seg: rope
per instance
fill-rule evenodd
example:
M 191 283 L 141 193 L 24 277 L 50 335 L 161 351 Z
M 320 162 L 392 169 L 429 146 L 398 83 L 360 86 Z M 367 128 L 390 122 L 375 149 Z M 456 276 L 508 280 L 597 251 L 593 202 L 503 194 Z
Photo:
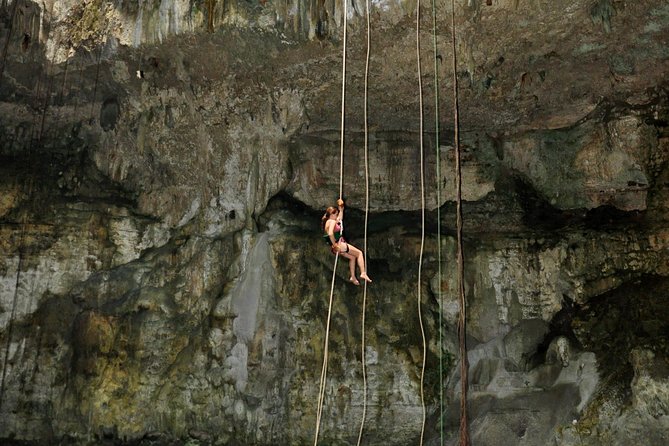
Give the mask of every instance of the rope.
M 457 224 L 457 264 L 459 307 L 458 332 L 461 368 L 460 431 L 459 446 L 469 446 L 469 441 L 467 406 L 466 402 L 468 383 L 468 362 L 466 344 L 466 303 L 464 285 L 464 261 L 462 237 L 462 185 L 461 162 L 459 139 L 459 129 L 457 67 L 456 47 L 455 6 L 455 0 L 451 0 L 452 12 L 451 20 L 452 32 L 453 91 L 455 163 L 456 173 L 456 196 L 457 204 L 456 208 Z
M 56 48 L 54 52 L 53 56 L 50 62 L 49 67 L 47 67 L 45 76 L 47 80 L 47 86 L 43 108 L 41 122 L 38 137 L 38 143 L 41 141 L 45 127 L 47 111 L 50 104 L 51 95 L 53 86 L 55 79 L 54 68 L 57 49 L 60 45 L 60 36 L 56 41 Z M 49 76 L 49 68 L 51 71 L 51 76 Z
M 21 275 L 21 271 L 25 260 L 24 247 L 27 228 L 28 211 L 26 210 L 23 216 L 23 220 L 21 224 L 21 233 L 19 242 L 17 272 L 16 275 L 11 311 L 7 329 L 7 340 L 4 353 L 4 359 L 0 384 L 0 408 L 4 400 L 5 387 L 11 343 L 17 307 Z M 46 114 L 53 82 L 53 77 L 46 91 L 39 132 L 37 135 L 38 143 L 40 142 L 44 128 Z M 36 124 L 37 114 L 34 114 L 31 126 L 31 134 L 28 146 L 27 159 L 27 165 L 32 168 L 32 163 L 33 145 L 35 140 Z M 40 72 L 37 79 L 36 91 L 34 101 L 35 108 L 39 111 L 42 79 L 43 71 L 47 83 L 49 78 L 48 68 L 42 71 L 40 64 Z M 16 8 L 18 1 L 15 1 L 10 24 L 10 28 L 3 52 L 2 67 L 0 70 L 0 81 L 4 72 L 7 50 L 15 18 Z M 31 204 L 36 173 L 28 177 L 26 181 L 27 198 L 26 202 Z M 47 29 L 45 40 L 49 40 L 50 29 Z M 54 5 L 52 3 L 50 12 L 50 16 L 53 17 L 53 9 Z M 53 71 L 53 58 L 50 65 Z
M 103 46 L 101 41 L 99 48 L 97 59 L 96 75 L 95 78 L 93 96 L 91 106 L 91 121 L 94 117 L 95 103 L 99 78 L 101 60 L 102 58 L 102 50 Z
M 336 271 L 339 255 L 337 251 L 334 263 L 330 294 L 327 320 L 326 325 L 326 334 L 324 342 L 324 355 L 319 387 L 319 393 L 316 426 L 314 438 L 314 446 L 317 446 L 320 427 L 325 389 L 325 383 L 327 378 L 329 333 Z M 341 109 L 340 157 L 339 194 L 340 199 L 343 195 L 343 171 L 344 149 L 345 102 L 346 68 L 347 17 L 347 0 L 344 0 L 343 46 L 342 63 L 342 84 Z M 343 221 L 341 230 L 343 231 Z
M 38 143 L 41 142 L 45 126 L 47 110 L 48 110 L 53 84 L 55 80 L 54 68 L 56 56 L 61 43 L 62 34 L 60 32 L 55 40 L 55 48 L 49 66 L 47 67 L 45 77 L 47 81 L 47 87 L 45 97 L 41 122 L 38 137 Z M 53 2 L 49 11 L 49 20 L 52 21 L 55 2 Z M 49 38 L 50 30 L 47 34 L 47 39 Z M 49 76 L 49 68 L 51 71 L 51 76 Z
M 326 326 L 326 334 L 324 342 L 324 355 L 320 381 L 318 401 L 316 427 L 314 441 L 314 446 L 316 446 L 318 441 L 324 396 L 325 390 L 325 386 L 328 364 L 329 335 L 333 297 L 337 263 L 338 263 L 339 253 L 336 253 L 331 281 L 331 285 L 327 319 Z
M 365 265 L 368 270 L 367 253 L 367 238 L 369 203 L 369 175 L 368 152 L 368 88 L 369 66 L 371 42 L 370 33 L 370 15 L 369 0 L 366 0 L 367 51 L 366 55 L 364 85 L 364 146 L 365 186 L 365 210 L 364 233 L 364 243 L 363 250 L 365 258 Z M 363 385 L 363 410 L 361 418 L 361 423 L 358 437 L 357 446 L 360 446 L 363 433 L 367 409 L 367 387 L 366 364 L 366 352 L 365 333 L 366 311 L 367 289 L 368 283 L 365 279 L 364 284 L 362 309 L 361 334 L 361 354 Z
M 443 378 L 444 374 L 443 359 L 443 316 L 442 267 L 441 224 L 441 188 L 440 155 L 439 96 L 438 67 L 437 36 L 436 13 L 436 1 L 432 0 L 433 38 L 434 72 L 435 121 L 435 140 L 436 162 L 436 182 L 437 238 L 438 278 L 438 290 L 439 318 L 438 322 L 439 368 L 439 390 L 440 412 L 439 428 L 440 430 L 440 445 L 444 445 L 444 426 L 443 422 L 444 410 Z
M 142 79 L 144 76 L 142 68 L 143 56 L 143 48 L 140 41 L 139 48 L 139 56 L 137 65 L 136 76 L 138 79 Z
M 345 116 L 345 110 L 346 64 L 347 38 L 347 5 L 349 0 L 343 0 L 344 6 L 343 39 L 342 71 L 341 105 L 341 117 L 340 140 L 340 166 L 339 189 L 339 197 L 343 198 L 343 178 L 344 156 L 344 138 Z
M 84 73 L 85 69 L 83 60 L 78 64 L 79 74 L 79 79 L 77 84 L 75 84 L 79 86 L 79 91 L 83 90 L 82 84 L 83 86 Z M 77 94 L 74 98 L 74 110 L 73 115 L 76 117 L 79 105 L 79 94 Z M 75 71 L 77 66 L 78 65 L 75 65 Z
M 99 81 L 100 65 L 101 65 L 102 55 L 104 44 L 103 38 L 101 38 L 97 58 L 97 63 L 95 80 L 94 87 L 93 96 L 91 106 L 91 121 L 93 120 L 94 116 L 95 102 L 97 94 L 97 90 Z M 108 20 L 105 24 L 104 33 L 104 38 L 106 38 L 108 30 L 110 24 Z
M 64 111 L 65 107 L 65 99 L 64 92 L 67 85 L 68 89 L 68 97 L 72 90 L 71 81 L 69 86 L 68 84 L 68 76 L 75 76 L 70 74 L 71 69 L 70 66 L 70 58 L 68 54 L 65 59 L 63 74 L 63 80 L 60 89 L 59 96 L 55 96 L 59 99 L 60 106 L 55 113 L 54 118 L 55 128 L 59 128 L 63 117 L 67 113 Z M 58 49 L 62 44 L 62 33 L 61 33 L 58 40 L 57 47 Z M 51 153 L 52 161 L 56 156 L 52 153 Z M 52 60 L 52 68 L 56 61 Z M 57 53 L 54 50 L 54 55 Z M 76 64 L 74 67 L 76 71 Z
M 426 358 L 426 340 L 424 327 L 421 310 L 422 290 L 421 282 L 422 278 L 422 262 L 424 249 L 425 235 L 425 198 L 424 175 L 424 158 L 423 149 L 424 145 L 423 136 L 423 108 L 422 85 L 422 71 L 420 55 L 420 0 L 417 0 L 416 13 L 416 47 L 419 102 L 419 119 L 420 159 L 420 177 L 421 199 L 421 240 L 418 269 L 417 300 L 418 314 L 422 340 L 423 353 L 420 380 L 420 395 L 422 411 L 422 418 L 420 440 L 420 445 L 422 446 L 425 431 L 426 411 L 424 393 L 424 381 Z
M 60 93 L 59 101 L 62 105 L 63 104 L 65 99 L 64 96 L 64 91 L 67 84 L 68 77 L 69 71 L 69 63 L 70 59 L 68 55 L 65 60 L 65 63 L 63 75 L 63 81 L 61 86 Z M 60 117 L 60 112 L 59 115 Z
M 13 332 L 14 320 L 16 316 L 16 313 L 21 272 L 24 260 L 23 249 L 27 224 L 27 211 L 23 217 L 21 233 L 19 245 L 17 270 L 15 282 L 15 287 L 13 296 L 12 307 L 8 324 L 7 333 L 7 340 L 4 351 L 4 359 L 2 371 L 2 375 L 0 385 L 0 408 L 4 400 L 5 384 L 12 336 Z

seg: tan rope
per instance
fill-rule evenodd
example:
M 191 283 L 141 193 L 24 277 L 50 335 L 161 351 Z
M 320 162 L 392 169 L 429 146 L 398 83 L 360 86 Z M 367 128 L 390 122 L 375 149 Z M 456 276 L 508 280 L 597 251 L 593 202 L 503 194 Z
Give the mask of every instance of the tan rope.
M 314 446 L 317 446 L 320 427 L 325 389 L 325 385 L 327 377 L 329 340 L 330 323 L 337 264 L 338 263 L 339 253 L 337 252 L 335 258 L 333 269 L 326 327 L 326 334 L 324 342 L 324 353 L 323 362 L 320 380 L 316 425 L 314 439 Z M 344 0 L 343 44 L 342 65 L 341 114 L 340 153 L 339 197 L 343 198 L 343 175 L 344 153 L 345 104 L 346 68 L 347 21 L 347 0 Z
M 364 233 L 364 243 L 363 250 L 365 258 L 365 265 L 368 270 L 367 253 L 367 237 L 369 206 L 369 174 L 368 151 L 368 90 L 369 66 L 371 42 L 370 33 L 370 15 L 369 0 L 366 0 L 367 51 L 366 55 L 364 85 L 364 144 L 365 187 L 365 210 Z M 365 326 L 366 318 L 367 282 L 365 279 L 364 283 L 362 309 L 361 332 L 361 356 L 363 383 L 363 408 L 357 446 L 360 446 L 363 433 L 367 409 L 367 391 L 366 358 Z
M 421 239 L 418 269 L 417 300 L 418 314 L 422 340 L 422 363 L 420 379 L 420 395 L 422 411 L 422 418 L 420 440 L 420 445 L 422 446 L 424 437 L 426 417 L 426 412 L 424 392 L 424 381 L 426 358 L 426 342 L 425 331 L 422 316 L 422 262 L 424 249 L 425 235 L 425 197 L 424 174 L 424 158 L 423 149 L 424 145 L 423 136 L 423 108 L 422 85 L 422 71 L 420 53 L 420 0 L 417 0 L 416 13 L 416 48 L 417 64 L 419 107 L 420 172 L 421 200 Z
M 347 39 L 347 8 L 348 0 L 343 0 L 344 5 L 343 38 L 342 73 L 341 104 L 340 148 L 340 157 L 339 198 L 343 198 L 343 179 L 344 157 L 344 143 L 345 111 L 346 63 Z
M 320 381 L 318 401 L 316 426 L 314 440 L 314 446 L 317 445 L 320 428 L 325 389 L 325 384 L 328 366 L 329 348 L 329 336 L 332 308 L 334 287 L 339 253 L 336 253 L 333 269 L 328 309 L 328 312 L 326 326 L 326 333 L 324 343 L 324 354 Z
M 91 106 L 91 121 L 94 117 L 95 107 L 95 102 L 97 94 L 99 79 L 100 72 L 100 68 L 102 57 L 103 46 L 102 43 L 99 46 L 99 48 L 97 56 L 95 80 L 94 85 L 93 96 Z
M 456 38 L 455 15 L 455 1 L 451 0 L 452 10 L 451 24 L 452 28 L 452 52 L 453 74 L 454 139 L 455 151 L 456 186 L 456 196 L 457 204 L 456 208 L 457 232 L 457 262 L 459 309 L 458 329 L 459 347 L 461 362 L 461 370 L 460 429 L 459 446 L 469 446 L 469 440 L 467 406 L 468 370 L 468 362 L 466 344 L 466 303 L 464 285 L 464 261 L 462 237 L 463 228 L 462 215 L 462 188 L 461 157 L 459 141 L 458 86 L 457 75 Z

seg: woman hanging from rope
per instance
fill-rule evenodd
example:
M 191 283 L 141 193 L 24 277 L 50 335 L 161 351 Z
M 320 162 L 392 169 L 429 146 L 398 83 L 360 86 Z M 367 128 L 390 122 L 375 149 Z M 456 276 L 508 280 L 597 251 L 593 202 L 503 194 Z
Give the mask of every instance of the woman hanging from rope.
M 337 203 L 338 208 L 332 207 L 327 208 L 322 218 L 322 226 L 325 233 L 322 237 L 329 243 L 331 250 L 334 254 L 338 253 L 349 260 L 350 277 L 349 280 L 356 285 L 360 285 L 355 274 L 355 264 L 357 263 L 360 270 L 360 277 L 367 282 L 373 282 L 366 273 L 364 257 L 362 251 L 346 241 L 342 235 L 342 225 L 344 213 L 344 201 L 338 198 Z

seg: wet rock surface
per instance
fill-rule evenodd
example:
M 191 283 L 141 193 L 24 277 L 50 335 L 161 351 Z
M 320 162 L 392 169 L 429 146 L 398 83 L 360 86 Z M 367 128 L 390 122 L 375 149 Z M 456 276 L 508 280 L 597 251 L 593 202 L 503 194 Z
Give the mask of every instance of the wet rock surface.
M 319 217 L 339 191 L 342 3 L 177 1 L 19 1 L 0 3 L 0 43 L 4 43 L 0 85 L 0 441 L 12 444 L 307 444 L 313 442 L 333 258 L 320 236 Z M 668 442 L 667 281 L 669 274 L 669 105 L 667 93 L 669 8 L 660 2 L 495 0 L 456 2 L 468 321 L 470 431 L 474 444 L 562 445 L 661 444 Z M 414 3 L 379 2 L 372 6 L 368 158 L 370 219 L 365 240 L 365 143 L 363 130 L 364 2 L 349 3 L 349 40 L 343 169 L 347 240 L 365 250 L 371 277 L 365 309 L 366 413 L 363 445 L 415 444 L 420 436 L 422 340 L 417 309 L 418 286 L 427 345 L 425 361 L 426 444 L 439 444 L 439 419 L 443 417 L 447 444 L 456 444 L 460 377 L 458 368 L 453 123 L 450 92 L 450 2 L 437 2 L 438 70 L 441 88 L 439 146 L 436 142 L 430 12 L 423 5 L 424 145 L 427 240 L 418 284 L 421 193 Z M 362 342 L 362 289 L 351 284 L 342 261 L 337 268 L 329 340 L 329 365 L 320 438 L 324 444 L 356 444 L 363 409 Z M 441 211 L 442 277 L 438 276 L 437 209 Z M 440 414 L 440 387 L 447 411 Z

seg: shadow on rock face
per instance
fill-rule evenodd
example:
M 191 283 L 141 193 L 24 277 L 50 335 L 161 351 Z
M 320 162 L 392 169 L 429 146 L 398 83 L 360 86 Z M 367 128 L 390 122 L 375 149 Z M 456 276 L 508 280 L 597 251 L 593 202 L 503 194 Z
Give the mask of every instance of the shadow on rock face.
M 497 399 L 494 395 L 482 396 L 471 401 L 469 405 L 470 433 L 471 443 L 481 446 L 504 445 L 542 445 L 551 444 L 555 434 L 555 425 L 570 423 L 575 414 L 575 408 L 579 400 L 578 390 L 572 385 L 560 385 L 546 391 L 525 393 Z M 446 408 L 445 425 L 449 432 L 457 432 L 459 424 L 459 408 L 455 403 Z M 457 435 L 447 435 L 447 445 L 457 445 Z M 438 438 L 431 437 L 427 444 L 439 444 Z
M 104 131 L 108 131 L 113 130 L 116 126 L 119 116 L 120 112 L 120 108 L 117 100 L 114 96 L 113 98 L 109 98 L 104 101 L 101 107 L 100 114 L 100 124 Z
M 638 347 L 647 348 L 659 354 L 669 356 L 669 341 L 666 336 L 669 331 L 669 302 L 667 298 L 669 290 L 669 278 L 645 276 L 623 285 L 616 289 L 591 300 L 577 315 L 574 327 L 577 336 L 586 349 L 592 349 L 601 359 L 601 369 L 603 374 L 618 374 L 622 368 L 628 369 L 626 375 L 630 377 L 631 368 L 630 355 L 631 350 Z

